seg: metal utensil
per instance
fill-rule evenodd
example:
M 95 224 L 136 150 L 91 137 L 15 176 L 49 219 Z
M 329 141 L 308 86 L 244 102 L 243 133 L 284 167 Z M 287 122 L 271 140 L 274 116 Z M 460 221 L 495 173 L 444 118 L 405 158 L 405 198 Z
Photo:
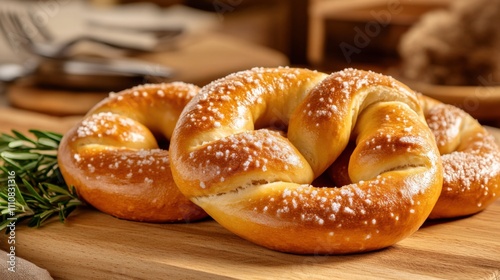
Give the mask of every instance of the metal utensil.
M 20 16 L 15 12 L 0 10 L 0 29 L 13 50 L 23 52 L 30 62 L 30 67 L 23 68 L 15 66 L 7 67 L 4 71 L 5 81 L 11 81 L 22 76 L 30 74 L 38 84 L 84 90 L 109 90 L 120 89 L 148 81 L 164 81 L 172 77 L 174 73 L 171 68 L 161 65 L 138 60 L 121 58 L 116 59 L 93 57 L 69 58 L 64 56 L 63 48 L 59 49 L 46 48 L 47 44 L 40 44 L 35 37 L 43 38 L 49 41 L 51 36 L 48 31 L 38 28 L 38 32 L 29 33 L 21 22 Z
M 70 88 L 80 90 L 103 90 L 108 91 L 115 90 L 119 90 L 136 85 L 148 82 L 157 82 L 168 81 L 172 76 L 172 71 L 168 68 L 140 61 L 125 60 L 83 59 L 62 60 L 56 59 L 44 59 L 34 73 L 33 77 L 38 84 L 48 86 Z
M 114 31 L 114 30 L 119 31 L 125 31 L 133 33 L 148 33 L 152 34 L 156 37 L 165 40 L 167 37 L 172 39 L 179 36 L 185 31 L 183 27 L 179 26 L 165 27 L 152 27 L 130 26 L 123 26 L 111 23 L 104 23 L 96 20 L 88 19 L 87 22 L 88 25 L 91 26 Z
M 38 85 L 77 90 L 79 91 L 84 90 L 111 91 L 119 90 L 147 82 L 161 82 L 169 80 L 171 73 L 168 69 L 145 63 L 132 61 L 119 61 L 113 60 L 107 61 L 93 61 L 85 59 L 64 60 L 44 59 L 35 64 L 8 63 L 0 64 L 0 83 L 10 83 L 24 77 L 29 77 Z
M 27 75 L 31 73 L 27 68 L 20 64 L 16 63 L 8 63 L 4 64 L 0 64 L 0 82 L 3 82 L 7 83 L 12 82 L 19 78 Z
M 54 37 L 46 26 L 35 19 L 32 13 L 22 11 L 22 12 L 10 10 L 0 10 L 0 28 L 11 45 L 16 50 L 20 47 L 25 51 L 32 54 L 48 58 L 65 58 L 68 50 L 77 43 L 84 41 L 89 41 L 121 49 L 135 51 L 149 51 L 151 50 L 142 48 L 138 45 L 134 46 L 127 44 L 121 44 L 118 42 L 114 42 L 90 35 L 82 35 L 67 41 L 61 42 L 55 42 Z

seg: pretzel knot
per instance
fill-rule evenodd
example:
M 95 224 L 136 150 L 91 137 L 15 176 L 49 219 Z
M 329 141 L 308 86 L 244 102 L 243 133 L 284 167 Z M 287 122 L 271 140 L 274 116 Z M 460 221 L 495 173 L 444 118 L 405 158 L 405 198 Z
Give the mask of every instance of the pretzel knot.
M 250 241 L 275 250 L 300 254 L 319 253 L 347 253 L 373 250 L 392 245 L 416 231 L 428 217 L 440 194 L 442 181 L 442 166 L 433 134 L 427 125 L 416 94 L 404 85 L 389 77 L 373 73 L 349 69 L 329 75 L 304 69 L 282 68 L 261 68 L 232 74 L 205 86 L 183 111 L 173 133 L 170 147 L 173 176 L 181 191 L 227 229 Z M 348 176 L 353 183 L 340 186 L 320 184 L 316 181 L 336 160 L 349 143 L 355 143 L 348 167 Z

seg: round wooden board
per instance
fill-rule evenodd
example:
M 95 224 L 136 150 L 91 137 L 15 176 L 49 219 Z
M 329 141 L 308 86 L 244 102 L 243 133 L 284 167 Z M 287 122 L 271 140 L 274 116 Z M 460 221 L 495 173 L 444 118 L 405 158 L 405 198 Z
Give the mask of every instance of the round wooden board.
M 456 106 L 467 112 L 475 118 L 479 120 L 496 120 L 500 119 L 500 86 L 486 84 L 482 86 L 457 86 L 437 85 L 420 82 L 407 79 L 395 75 L 394 77 L 405 83 L 411 88 L 416 91 L 440 101 L 449 104 Z
M 37 88 L 28 83 L 17 83 L 10 86 L 7 91 L 7 98 L 10 105 L 17 108 L 53 115 L 61 116 L 74 115 L 83 115 L 87 113 L 89 109 L 103 99 L 108 96 L 108 93 L 98 92 L 78 92 L 66 90 Z

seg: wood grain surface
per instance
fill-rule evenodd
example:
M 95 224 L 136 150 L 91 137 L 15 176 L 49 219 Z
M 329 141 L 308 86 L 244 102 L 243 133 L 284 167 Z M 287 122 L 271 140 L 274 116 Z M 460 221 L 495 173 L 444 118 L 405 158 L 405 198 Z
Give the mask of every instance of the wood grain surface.
M 304 256 L 279 253 L 257 246 L 232 234 L 211 220 L 188 224 L 148 224 L 119 220 L 91 209 L 83 209 L 64 224 L 54 222 L 40 229 L 18 227 L 16 234 L 17 245 L 16 250 L 18 255 L 48 270 L 54 278 L 61 279 L 498 279 L 500 275 L 500 224 L 497 219 L 500 214 L 500 200 L 483 212 L 465 219 L 426 224 L 412 236 L 387 249 L 370 253 L 340 256 L 308 255 Z M 5 247 L 4 236 L 1 247 Z
M 27 228 L 24 224 L 16 227 L 16 255 L 21 257 L 49 271 L 55 279 L 500 279 L 500 199 L 486 210 L 468 218 L 427 223 L 413 235 L 391 247 L 376 252 L 338 256 L 309 255 L 305 256 L 280 253 L 260 247 L 236 236 L 223 228 L 211 219 L 189 224 L 153 224 L 132 222 L 117 219 L 90 208 L 81 208 L 64 224 L 54 221 L 40 229 Z M 0 130 L 38 128 L 48 129 L 53 128 L 61 132 L 75 120 L 66 118 L 45 117 L 0 107 Z M 7 250 L 6 235 L 0 236 L 0 249 Z M 500 130 L 491 128 L 496 137 L 500 140 Z
M 6 107 L 0 107 L 0 133 L 7 133 L 14 129 L 25 133 L 31 129 L 48 130 L 60 133 L 64 133 L 68 130 L 80 120 L 81 120 L 82 116 L 70 116 L 64 117 L 52 116 L 40 113 Z

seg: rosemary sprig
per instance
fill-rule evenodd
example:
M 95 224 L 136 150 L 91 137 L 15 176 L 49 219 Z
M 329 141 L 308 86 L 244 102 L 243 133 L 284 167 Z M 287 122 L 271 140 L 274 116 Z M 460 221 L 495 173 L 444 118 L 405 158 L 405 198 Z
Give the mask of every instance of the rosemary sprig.
M 30 138 L 17 131 L 13 130 L 11 135 L 3 133 L 0 137 L 0 231 L 4 229 L 14 221 L 19 222 L 29 219 L 28 226 L 33 227 L 39 227 L 54 216 L 59 216 L 60 221 L 64 222 L 69 215 L 78 206 L 83 204 L 72 187 L 67 186 L 60 172 L 57 161 L 57 150 L 63 135 L 56 133 L 37 130 L 30 130 L 34 137 Z

